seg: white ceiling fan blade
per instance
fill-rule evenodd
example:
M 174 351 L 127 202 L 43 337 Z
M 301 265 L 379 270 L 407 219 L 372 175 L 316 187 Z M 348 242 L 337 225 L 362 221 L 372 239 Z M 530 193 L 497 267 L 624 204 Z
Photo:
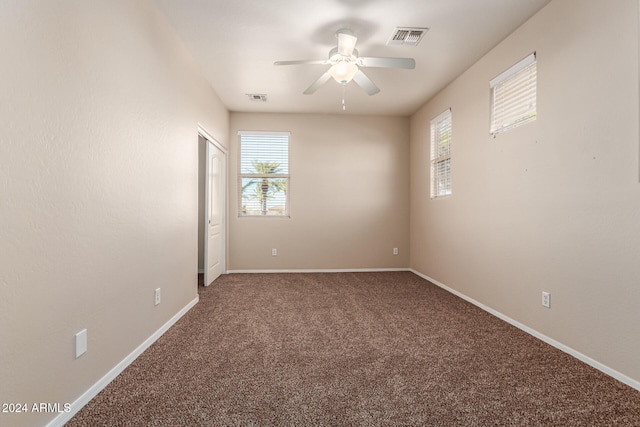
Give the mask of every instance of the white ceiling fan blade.
M 368 95 L 373 95 L 379 92 L 381 90 L 360 70 L 358 70 L 353 77 L 353 80 L 361 87 L 366 91 Z
M 322 75 L 310 86 L 303 92 L 305 95 L 309 95 L 314 93 L 317 89 L 323 85 L 329 80 L 331 79 L 331 74 L 327 71 Z
M 350 57 L 353 53 L 358 38 L 348 32 L 342 32 L 342 30 L 337 33 L 338 39 L 338 53 L 343 56 Z
M 278 61 L 274 62 L 274 65 L 291 65 L 310 64 L 315 64 L 324 65 L 329 64 L 329 60 L 325 59 L 323 60 L 302 60 L 282 61 Z
M 389 58 L 367 57 L 358 57 L 358 65 L 365 67 L 397 68 L 411 69 L 415 69 L 415 60 L 412 58 Z

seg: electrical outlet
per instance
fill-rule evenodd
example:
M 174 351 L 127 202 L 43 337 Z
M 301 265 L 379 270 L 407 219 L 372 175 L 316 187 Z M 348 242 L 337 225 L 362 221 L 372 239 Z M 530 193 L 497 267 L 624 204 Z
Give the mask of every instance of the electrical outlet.
M 545 308 L 550 308 L 550 293 L 543 291 L 542 294 L 542 306 L 547 307 Z
M 275 248 L 273 248 L 271 253 L 273 257 L 274 256 L 277 256 L 277 249 Z
M 154 302 L 156 306 L 160 304 L 161 300 L 161 290 L 160 288 L 156 288 L 154 294 Z
M 83 329 L 83 330 L 75 334 L 75 357 L 78 358 L 87 351 L 87 329 Z
M 393 248 L 393 255 L 396 256 L 397 256 L 399 252 L 398 253 L 398 248 Z

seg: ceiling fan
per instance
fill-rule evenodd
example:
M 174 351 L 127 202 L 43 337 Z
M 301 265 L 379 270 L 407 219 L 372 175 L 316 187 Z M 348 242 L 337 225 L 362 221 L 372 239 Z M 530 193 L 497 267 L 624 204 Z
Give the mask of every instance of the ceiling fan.
M 355 48 L 357 38 L 349 29 L 340 29 L 335 33 L 338 40 L 337 46 L 330 51 L 328 59 L 318 60 L 275 61 L 274 65 L 288 65 L 311 64 L 330 65 L 332 66 L 302 93 L 310 95 L 332 78 L 343 86 L 352 80 L 366 91 L 368 95 L 374 95 L 381 90 L 364 73 L 360 68 L 366 67 L 415 69 L 415 60 L 411 58 L 396 58 L 362 57 L 358 56 L 358 52 Z

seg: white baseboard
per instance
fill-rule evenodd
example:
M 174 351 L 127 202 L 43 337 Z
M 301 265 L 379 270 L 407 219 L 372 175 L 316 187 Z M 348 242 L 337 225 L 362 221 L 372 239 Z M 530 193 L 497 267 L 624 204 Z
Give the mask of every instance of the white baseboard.
M 556 348 L 568 354 L 627 385 L 639 391 L 640 391 L 640 381 L 635 380 L 575 350 L 513 319 L 441 283 L 434 279 L 411 268 L 410 271 L 443 289 L 465 300 L 487 312 Z
M 148 348 L 159 338 L 185 314 L 194 306 L 198 303 L 200 297 L 196 297 L 139 346 L 131 353 L 77 399 L 71 405 L 70 411 L 61 413 L 48 424 L 47 427 L 61 427 L 67 422 L 114 379 L 141 354 Z
M 412 271 L 408 268 L 357 268 L 353 269 L 275 269 L 253 270 L 228 270 L 227 274 L 236 273 L 333 273 L 356 272 L 378 272 L 401 271 Z

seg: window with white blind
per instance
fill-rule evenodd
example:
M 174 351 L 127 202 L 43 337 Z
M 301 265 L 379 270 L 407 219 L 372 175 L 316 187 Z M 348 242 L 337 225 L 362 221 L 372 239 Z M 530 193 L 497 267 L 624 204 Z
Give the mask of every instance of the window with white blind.
M 431 198 L 447 196 L 452 194 L 451 185 L 451 153 L 452 131 L 452 120 L 451 109 L 446 110 L 431 121 Z
M 239 167 L 238 184 L 239 216 L 266 216 L 289 217 L 289 144 L 290 134 L 286 132 L 239 132 Z
M 536 95 L 537 77 L 536 56 L 534 52 L 490 81 L 491 99 L 491 118 L 490 133 L 494 135 L 531 121 L 536 120 Z

